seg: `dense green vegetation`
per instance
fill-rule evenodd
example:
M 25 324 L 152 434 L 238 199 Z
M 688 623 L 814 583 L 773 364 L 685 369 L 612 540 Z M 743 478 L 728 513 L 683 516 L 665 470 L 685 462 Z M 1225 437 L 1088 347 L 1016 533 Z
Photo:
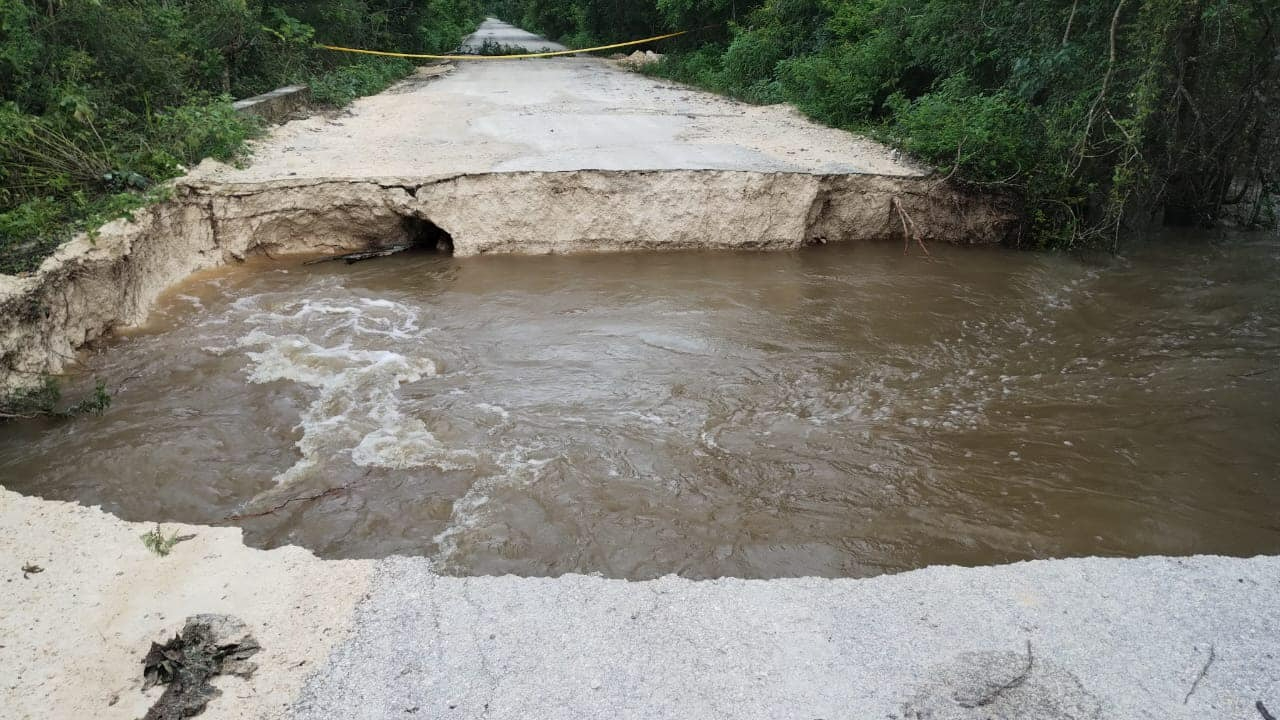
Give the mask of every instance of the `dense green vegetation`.
M 503 18 L 576 46 L 643 37 L 673 29 L 711 28 L 661 46 L 669 55 L 653 72 L 759 103 L 790 101 L 821 122 L 874 134 L 917 155 L 968 182 L 1009 189 L 1025 198 L 1029 221 L 1023 241 L 1039 247 L 1111 246 L 1124 228 L 1152 224 L 1210 225 L 1226 218 L 1252 226 L 1275 225 L 1267 194 L 1280 191 L 1280 61 L 1278 0 L 695 0 L 492 0 L 489 9 Z
M 313 49 L 315 40 L 337 45 L 392 47 L 421 52 L 451 51 L 481 18 L 476 0 L 0 0 L 0 273 L 29 270 L 73 232 L 139 207 L 155 183 L 179 174 L 181 167 L 208 157 L 231 161 L 257 128 L 231 111 L 230 101 L 298 81 L 311 83 L 317 100 L 337 105 L 380 89 L 412 69 L 402 60 L 354 57 Z

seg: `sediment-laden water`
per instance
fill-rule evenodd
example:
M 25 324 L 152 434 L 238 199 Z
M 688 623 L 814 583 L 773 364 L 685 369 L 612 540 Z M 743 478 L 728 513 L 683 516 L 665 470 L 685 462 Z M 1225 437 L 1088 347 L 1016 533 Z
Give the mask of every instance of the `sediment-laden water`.
M 427 555 L 446 573 L 545 575 L 578 572 L 640 579 L 673 572 L 692 577 L 862 576 L 941 563 L 980 564 L 1054 556 L 1280 552 L 1280 241 L 1260 236 L 1142 244 L 1123 257 L 1085 261 L 1061 256 L 935 248 L 935 261 L 902 256 L 900 246 L 826 247 L 791 253 L 700 253 L 458 258 L 409 254 L 351 265 L 264 261 L 195 278 L 168 296 L 151 325 L 86 356 L 87 370 L 71 384 L 82 389 L 101 377 L 117 393 L 104 417 L 18 423 L 0 427 L 0 483 L 23 492 L 102 505 L 128 519 L 241 524 L 254 545 L 301 544 L 326 556 Z

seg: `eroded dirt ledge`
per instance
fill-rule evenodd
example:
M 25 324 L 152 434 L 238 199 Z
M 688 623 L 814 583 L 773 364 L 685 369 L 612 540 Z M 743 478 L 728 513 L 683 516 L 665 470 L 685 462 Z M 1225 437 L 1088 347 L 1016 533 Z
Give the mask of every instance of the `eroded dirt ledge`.
M 1019 214 L 1013 200 L 994 195 L 977 195 L 930 178 L 873 175 L 705 170 L 583 171 L 479 173 L 412 179 L 297 179 L 249 183 L 178 180 L 171 199 L 103 227 L 95 238 L 81 237 L 64 246 L 29 277 L 0 276 L 0 387 L 18 387 L 68 367 L 79 348 L 118 327 L 142 323 L 161 292 L 195 272 L 239 261 L 253 254 L 286 255 L 349 252 L 411 242 L 428 222 L 448 232 L 456 255 L 705 248 L 793 249 L 824 242 L 903 241 L 903 224 L 894 202 L 899 202 L 923 241 L 980 244 L 999 243 L 1017 231 Z

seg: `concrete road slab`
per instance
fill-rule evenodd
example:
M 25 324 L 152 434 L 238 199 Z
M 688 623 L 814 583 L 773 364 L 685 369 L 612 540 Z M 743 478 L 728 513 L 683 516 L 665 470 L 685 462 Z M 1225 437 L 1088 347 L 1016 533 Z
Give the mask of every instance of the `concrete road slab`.
M 1017 720 L 1262 719 L 1255 706 L 1280 710 L 1280 611 L 1280 561 L 1274 558 L 1151 558 L 1131 560 L 1086 559 L 1039 561 L 989 568 L 940 567 L 866 580 L 799 579 L 690 581 L 672 577 L 642 583 L 572 575 L 558 578 L 439 577 L 420 559 L 391 559 L 378 564 L 370 597 L 357 610 L 354 630 L 309 685 L 295 711 L 303 718 L 670 718 Z
M 709 169 L 778 172 L 878 174 L 912 177 L 928 171 L 868 138 L 813 123 L 788 106 L 754 106 L 626 70 L 606 59 L 574 56 L 543 59 L 459 61 L 452 73 L 432 79 L 415 77 L 382 94 L 358 100 L 339 116 L 319 115 L 285 124 L 255 145 L 252 164 L 240 169 L 210 163 L 194 173 L 198 179 L 225 182 L 254 182 L 286 178 L 417 177 L 471 173 L 528 171 Z M 490 19 L 467 43 L 468 48 L 487 38 L 536 50 L 554 44 Z

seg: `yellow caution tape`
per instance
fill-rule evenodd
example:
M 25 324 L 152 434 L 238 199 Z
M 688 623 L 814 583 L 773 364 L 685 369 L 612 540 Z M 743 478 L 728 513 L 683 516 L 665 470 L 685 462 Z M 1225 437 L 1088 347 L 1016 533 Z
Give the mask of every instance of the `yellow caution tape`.
M 643 39 L 589 48 L 510 55 L 448 55 L 416 54 L 356 49 L 320 44 L 316 44 L 315 47 L 328 50 L 369 55 L 420 59 L 451 60 L 503 60 L 560 56 L 600 51 L 637 45 L 684 35 L 691 31 L 681 31 Z

